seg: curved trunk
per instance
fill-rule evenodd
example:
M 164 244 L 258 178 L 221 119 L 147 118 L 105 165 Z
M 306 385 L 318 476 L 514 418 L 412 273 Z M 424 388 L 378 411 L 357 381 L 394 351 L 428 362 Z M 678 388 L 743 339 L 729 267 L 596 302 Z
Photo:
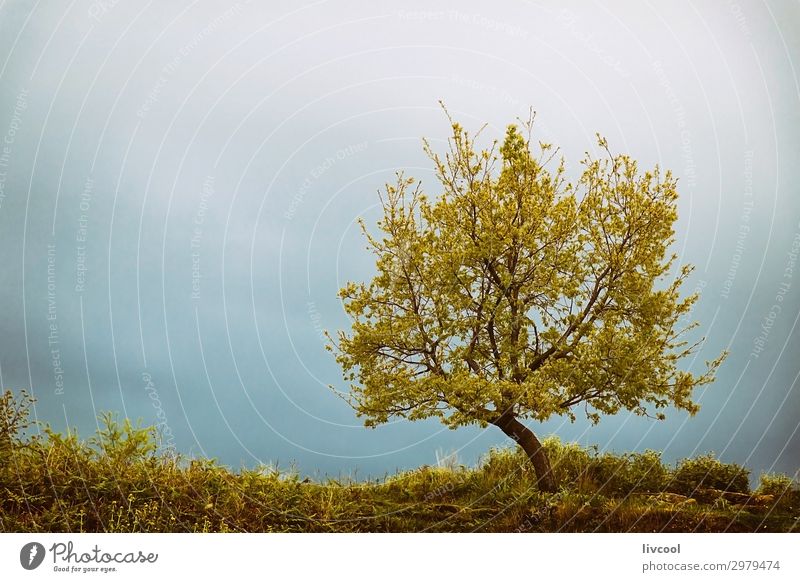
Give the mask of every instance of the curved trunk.
M 554 492 L 558 489 L 546 451 L 534 433 L 512 415 L 504 414 L 494 422 L 504 433 L 518 443 L 527 455 L 533 466 L 536 474 L 538 488 L 544 492 Z

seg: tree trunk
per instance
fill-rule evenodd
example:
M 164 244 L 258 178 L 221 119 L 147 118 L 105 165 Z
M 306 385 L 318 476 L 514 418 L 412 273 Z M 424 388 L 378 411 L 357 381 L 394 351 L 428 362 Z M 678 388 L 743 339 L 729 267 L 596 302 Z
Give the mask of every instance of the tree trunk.
M 535 470 L 538 488 L 544 492 L 554 492 L 558 489 L 546 451 L 534 433 L 518 420 L 513 414 L 503 414 L 494 423 L 508 436 L 518 443 L 527 455 Z

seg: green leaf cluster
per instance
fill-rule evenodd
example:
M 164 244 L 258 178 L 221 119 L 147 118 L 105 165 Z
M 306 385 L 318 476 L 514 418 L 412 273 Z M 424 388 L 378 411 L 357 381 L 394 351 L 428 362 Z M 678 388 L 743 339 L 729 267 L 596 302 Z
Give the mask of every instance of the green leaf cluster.
M 710 383 L 725 354 L 708 363 L 699 375 L 682 370 L 678 364 L 700 346 L 687 340 L 687 334 L 696 324 L 683 325 L 698 295 L 681 296 L 680 289 L 693 268 L 677 265 L 671 250 L 677 213 L 677 179 L 657 167 L 643 172 L 629 155 L 612 155 L 605 140 L 598 136 L 599 159 L 586 154 L 578 180 L 567 182 L 564 160 L 554 161 L 558 151 L 548 144 L 532 144 L 533 117 L 525 123 L 509 126 L 503 141 L 483 150 L 458 123 L 453 123 L 448 152 L 441 156 L 425 141 L 425 149 L 435 167 L 439 191 L 430 199 L 419 182 L 400 173 L 381 195 L 383 216 L 374 235 L 361 223 L 369 247 L 376 256 L 376 276 L 368 283 L 350 282 L 339 292 L 353 327 L 329 342 L 350 386 L 348 400 L 370 427 L 396 416 L 414 419 L 438 417 L 448 426 L 495 423 L 501 415 L 544 421 L 554 415 L 574 416 L 573 408 L 581 403 L 592 422 L 621 410 L 661 418 L 668 405 L 696 414 L 698 407 L 692 397 L 695 387 Z

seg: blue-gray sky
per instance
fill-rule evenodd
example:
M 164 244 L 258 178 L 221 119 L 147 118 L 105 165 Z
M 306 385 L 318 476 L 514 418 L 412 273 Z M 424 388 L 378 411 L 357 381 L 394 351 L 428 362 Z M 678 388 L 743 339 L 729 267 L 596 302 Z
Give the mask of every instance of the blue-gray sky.
M 437 190 L 420 138 L 441 149 L 449 128 L 438 99 L 471 131 L 488 122 L 487 143 L 533 106 L 539 139 L 560 145 L 572 175 L 599 131 L 616 151 L 632 154 L 644 167 L 658 163 L 679 175 L 681 197 L 675 252 L 697 267 L 685 290 L 703 292 L 693 314 L 708 338 L 692 369 L 726 349 L 731 351 L 715 384 L 697 393 L 702 410 L 694 419 L 673 411 L 663 424 L 622 413 L 595 426 L 554 418 L 536 431 L 618 451 L 656 448 L 670 460 L 708 451 L 760 470 L 795 471 L 800 461 L 798 353 L 800 202 L 799 4 L 780 2 L 633 3 L 523 2 L 404 2 L 402 8 L 351 1 L 287 2 L 22 2 L 0 2 L 0 330 L 1 385 L 35 392 L 37 417 L 59 429 L 74 425 L 85 436 L 94 430 L 98 411 L 111 410 L 161 426 L 185 454 L 213 456 L 232 466 L 293 462 L 306 474 L 378 475 L 435 461 L 435 450 L 454 451 L 467 463 L 506 439 L 495 428 L 447 430 L 435 421 L 364 428 L 351 409 L 326 386 L 345 388 L 337 367 L 320 334 L 349 325 L 335 292 L 345 281 L 369 279 L 374 265 L 354 222 L 377 220 L 377 191 L 398 169 L 422 179 L 430 195 Z

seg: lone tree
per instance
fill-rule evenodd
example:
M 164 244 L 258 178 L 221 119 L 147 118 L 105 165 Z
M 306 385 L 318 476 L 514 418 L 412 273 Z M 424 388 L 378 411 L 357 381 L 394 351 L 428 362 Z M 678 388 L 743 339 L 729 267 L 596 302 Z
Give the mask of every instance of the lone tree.
M 523 420 L 543 421 L 558 413 L 576 419 L 572 408 L 582 403 L 591 422 L 624 409 L 663 420 L 662 409 L 671 405 L 695 414 L 699 407 L 691 398 L 694 387 L 710 383 L 725 354 L 707 364 L 700 376 L 678 369 L 678 362 L 695 351 L 700 342 L 688 343 L 684 336 L 697 323 L 683 324 L 698 294 L 681 298 L 679 290 L 693 267 L 683 266 L 670 278 L 676 256 L 667 252 L 674 239 L 677 195 L 675 178 L 656 169 L 641 174 L 631 157 L 611 154 L 605 140 L 597 136 L 602 159 L 585 156 L 582 174 L 575 184 L 566 182 L 563 159 L 552 172 L 548 168 L 558 150 L 539 142 L 537 155 L 532 154 L 533 115 L 526 122 L 508 127 L 502 146 L 476 151 L 474 138 L 453 121 L 448 153 L 441 157 L 424 141 L 443 191 L 432 202 L 423 194 L 421 184 L 402 175 L 380 195 L 383 211 L 379 238 L 360 225 L 377 260 L 377 274 L 369 284 L 349 282 L 340 292 L 346 312 L 354 319 L 351 333 L 339 332 L 329 345 L 352 387 L 346 398 L 369 427 L 385 422 L 393 416 L 415 419 L 437 417 L 450 428 L 471 424 L 495 425 L 520 445 L 532 462 L 540 490 L 554 491 L 557 487 L 545 449 Z

